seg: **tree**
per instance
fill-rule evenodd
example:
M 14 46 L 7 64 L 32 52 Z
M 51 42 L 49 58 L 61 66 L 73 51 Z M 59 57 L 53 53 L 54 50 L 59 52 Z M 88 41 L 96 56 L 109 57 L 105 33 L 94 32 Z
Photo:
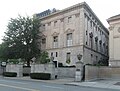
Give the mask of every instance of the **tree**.
M 42 54 L 37 58 L 37 62 L 43 64 L 50 62 L 49 55 L 48 57 L 48 52 L 44 51 L 40 53 Z
M 19 15 L 18 17 L 14 19 L 12 17 L 10 20 L 7 27 L 7 32 L 6 30 L 5 35 L 3 39 L 3 41 L 9 46 L 7 46 L 9 50 L 9 52 L 11 56 L 11 58 L 21 58 L 26 60 L 28 65 L 30 64 L 30 60 L 34 57 L 36 57 L 40 55 L 40 41 L 39 41 L 41 38 L 41 33 L 39 29 L 40 25 L 40 22 L 38 18 L 34 17 L 33 18 L 27 17 L 23 17 Z
M 3 44 L 0 44 L 0 60 L 3 60 L 1 61 L 5 60 L 6 61 L 8 57 L 9 53 L 7 45 L 5 43 L 1 43 Z

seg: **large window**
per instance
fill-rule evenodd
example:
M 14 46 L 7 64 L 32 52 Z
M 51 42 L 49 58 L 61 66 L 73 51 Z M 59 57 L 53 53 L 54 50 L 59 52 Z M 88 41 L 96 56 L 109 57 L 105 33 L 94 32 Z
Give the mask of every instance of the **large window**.
M 89 33 L 89 39 L 90 43 L 89 41 L 90 44 L 89 44 L 92 50 L 93 48 L 93 33 L 91 33 L 93 32 Z
M 72 33 L 68 33 L 70 34 L 67 34 L 67 46 L 72 46 Z
M 100 52 L 104 52 L 102 50 L 102 40 L 99 41 L 100 48 Z
M 93 38 L 90 37 L 90 46 L 92 50 L 93 48 Z
M 58 48 L 58 36 L 54 36 L 53 39 L 53 48 Z
M 96 35 L 95 40 L 96 51 L 98 51 L 98 37 Z
M 46 48 L 46 38 L 43 38 L 41 41 L 41 48 L 44 49 Z
M 90 21 L 90 26 L 92 29 L 92 21 Z

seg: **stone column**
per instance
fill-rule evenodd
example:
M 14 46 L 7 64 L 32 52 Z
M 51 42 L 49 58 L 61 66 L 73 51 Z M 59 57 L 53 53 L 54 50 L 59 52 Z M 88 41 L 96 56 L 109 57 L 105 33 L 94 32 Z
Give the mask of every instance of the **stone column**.
M 83 66 L 84 66 L 82 62 L 81 61 L 77 61 L 79 62 L 76 62 L 76 70 L 75 77 L 75 81 L 82 81 L 83 75 Z
M 49 62 L 51 63 L 48 63 L 48 70 L 47 68 L 48 73 L 52 74 L 51 75 L 51 79 L 55 79 L 55 64 L 53 62 Z
M 23 65 L 22 64 L 18 64 L 17 67 L 18 68 L 17 77 L 23 77 Z
M 22 77 L 23 75 L 23 65 L 21 64 L 8 64 L 6 67 L 6 72 L 16 72 L 17 73 L 17 77 Z

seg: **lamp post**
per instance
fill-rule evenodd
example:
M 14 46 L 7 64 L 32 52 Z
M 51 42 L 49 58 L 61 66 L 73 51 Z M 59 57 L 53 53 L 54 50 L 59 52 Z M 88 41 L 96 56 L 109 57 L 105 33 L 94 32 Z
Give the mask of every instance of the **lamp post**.
M 4 76 L 5 69 L 6 65 L 6 62 L 2 62 L 1 65 L 1 66 L 3 70 L 3 78 Z
M 34 56 L 31 60 L 33 61 L 33 74 L 35 71 L 35 62 L 36 58 Z

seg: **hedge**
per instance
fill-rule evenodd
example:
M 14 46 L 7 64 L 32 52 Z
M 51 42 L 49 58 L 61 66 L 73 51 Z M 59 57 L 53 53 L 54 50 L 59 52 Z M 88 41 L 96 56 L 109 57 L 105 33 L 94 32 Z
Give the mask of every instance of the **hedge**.
M 30 73 L 30 78 L 33 79 L 38 79 L 45 80 L 49 80 L 51 78 L 51 74 L 49 73 Z
M 10 77 L 16 77 L 17 75 L 17 73 L 15 72 L 3 72 L 3 76 Z
M 28 73 L 23 73 L 23 76 L 30 76 L 30 74 Z

